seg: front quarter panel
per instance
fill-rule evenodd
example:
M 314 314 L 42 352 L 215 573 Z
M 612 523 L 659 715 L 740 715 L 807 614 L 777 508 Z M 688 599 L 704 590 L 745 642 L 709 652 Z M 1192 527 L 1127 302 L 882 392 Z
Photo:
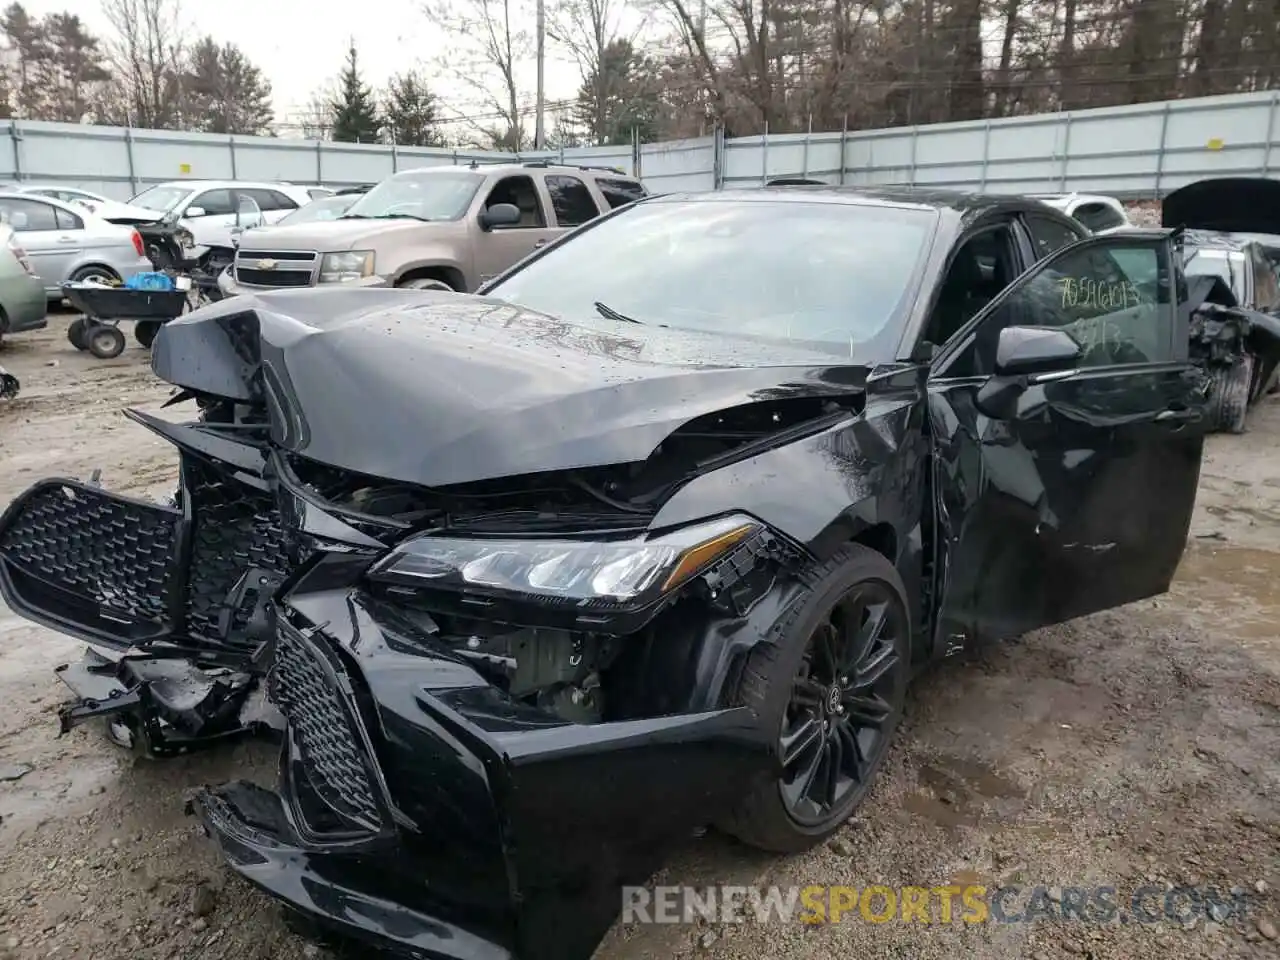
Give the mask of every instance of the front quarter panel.
M 663 504 L 653 523 L 654 528 L 685 523 L 732 510 L 750 513 L 809 552 L 816 561 L 826 560 L 851 541 L 865 539 L 886 552 L 900 571 L 916 614 L 920 613 L 922 520 L 925 516 L 925 460 L 928 451 L 924 427 L 924 370 L 915 366 L 901 365 L 875 372 L 868 378 L 866 407 L 860 414 L 807 438 L 774 449 L 693 479 Z

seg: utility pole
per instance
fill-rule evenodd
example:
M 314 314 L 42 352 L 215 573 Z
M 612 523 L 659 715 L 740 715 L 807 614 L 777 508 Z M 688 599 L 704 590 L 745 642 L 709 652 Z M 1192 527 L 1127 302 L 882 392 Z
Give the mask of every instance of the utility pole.
M 545 101 L 544 78 L 545 46 L 545 0 L 536 0 L 536 59 L 537 63 L 535 136 L 534 140 L 535 150 L 545 150 L 545 128 L 544 117 Z

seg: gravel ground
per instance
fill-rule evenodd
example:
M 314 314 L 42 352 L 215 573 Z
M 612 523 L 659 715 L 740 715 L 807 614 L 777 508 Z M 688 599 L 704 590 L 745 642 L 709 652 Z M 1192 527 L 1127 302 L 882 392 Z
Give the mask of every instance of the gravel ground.
M 1277 636 L 1280 504 L 1280 403 L 1270 399 L 1253 415 L 1247 435 L 1211 437 L 1189 550 L 1169 595 L 1040 632 L 934 671 L 913 688 L 906 725 L 868 804 L 834 842 L 803 856 L 768 859 L 714 835 L 687 844 L 664 871 L 661 883 L 924 885 L 955 883 L 1133 886 L 1161 882 L 1239 887 L 1251 897 L 1250 916 L 1240 921 L 1098 926 L 1067 922 L 967 925 L 847 922 L 821 926 L 743 924 L 617 928 L 597 953 L 600 959 L 902 956 L 999 958 L 1276 957 L 1280 907 L 1280 640 Z M 63 694 L 50 669 L 78 655 L 82 646 L 0 610 L 0 881 L 0 958 L 72 957 L 87 960 L 292 960 L 329 955 L 291 935 L 268 900 L 231 877 L 181 808 L 188 789 L 234 776 L 270 777 L 275 760 L 261 744 L 165 763 L 136 760 L 84 727 L 57 738 L 55 710 Z M 126 403 L 156 411 L 167 395 L 136 346 L 107 363 L 75 352 L 63 337 L 69 315 L 53 315 L 49 330 L 4 342 L 0 362 L 22 378 L 23 395 L 0 409 L 0 502 L 47 474 L 87 477 L 98 468 L 109 487 L 148 495 L 169 490 L 176 464 L 170 448 L 118 415 Z

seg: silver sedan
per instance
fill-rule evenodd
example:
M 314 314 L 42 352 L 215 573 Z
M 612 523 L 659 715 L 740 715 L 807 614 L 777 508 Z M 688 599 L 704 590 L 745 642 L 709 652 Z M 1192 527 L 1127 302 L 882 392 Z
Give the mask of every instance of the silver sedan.
M 103 220 L 82 207 L 51 198 L 26 194 L 0 193 L 0 222 L 12 228 L 41 280 L 49 300 L 61 300 L 61 283 L 92 278 L 125 281 L 136 273 L 153 270 L 140 236 L 132 227 L 117 225 Z

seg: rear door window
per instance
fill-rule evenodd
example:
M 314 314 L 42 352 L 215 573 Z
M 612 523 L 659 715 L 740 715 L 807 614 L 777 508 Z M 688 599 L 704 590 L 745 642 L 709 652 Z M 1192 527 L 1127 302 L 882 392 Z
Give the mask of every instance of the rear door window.
M 58 229 L 55 208 L 50 204 L 32 199 L 0 198 L 0 219 L 18 232 L 52 231 Z
M 54 212 L 58 229 L 63 230 L 77 230 L 84 229 L 84 223 L 82 219 L 72 212 L 54 207 Z
M 611 208 L 620 207 L 640 199 L 647 195 L 645 188 L 638 182 L 629 180 L 602 178 L 597 178 L 595 182 Z
M 1045 217 L 1029 215 L 1024 219 L 1032 238 L 1036 253 L 1036 261 L 1041 260 L 1061 248 L 1083 237 L 1083 231 L 1077 231 L 1058 221 Z
M 1083 203 L 1073 211 L 1073 216 L 1093 232 L 1124 226 L 1126 221 L 1124 217 L 1110 205 L 1099 203 Z
M 583 181 L 576 177 L 564 175 L 548 175 L 545 181 L 550 195 L 557 224 L 562 227 L 574 227 L 587 222 L 600 214 L 589 190 Z

